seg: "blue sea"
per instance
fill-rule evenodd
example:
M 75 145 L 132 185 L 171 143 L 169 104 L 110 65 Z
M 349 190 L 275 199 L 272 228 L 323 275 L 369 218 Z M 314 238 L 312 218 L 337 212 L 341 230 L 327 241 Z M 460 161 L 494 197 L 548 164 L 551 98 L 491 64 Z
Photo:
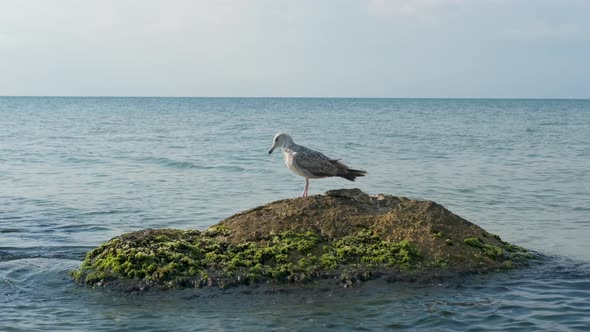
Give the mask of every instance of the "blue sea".
M 392 330 L 535 330 L 558 331 L 590 330 L 590 100 L 361 99 L 249 98 L 90 98 L 0 97 L 0 331 L 178 331 L 271 330 L 284 331 L 343 330 L 373 331 Z M 281 153 L 267 154 L 275 132 L 289 132 L 295 142 L 344 161 L 351 167 L 367 170 L 368 175 L 352 183 L 341 178 L 310 180 L 310 196 L 337 188 L 359 188 L 370 194 L 382 193 L 435 201 L 505 240 L 543 254 L 545 258 L 525 268 L 506 272 L 472 275 L 421 283 L 388 283 L 379 279 L 348 288 L 310 285 L 303 288 L 266 286 L 219 289 L 154 291 L 134 295 L 76 285 L 68 274 L 82 262 L 86 252 L 117 235 L 146 228 L 203 229 L 237 212 L 280 199 L 301 196 L 305 180 L 291 173 L 283 163 Z

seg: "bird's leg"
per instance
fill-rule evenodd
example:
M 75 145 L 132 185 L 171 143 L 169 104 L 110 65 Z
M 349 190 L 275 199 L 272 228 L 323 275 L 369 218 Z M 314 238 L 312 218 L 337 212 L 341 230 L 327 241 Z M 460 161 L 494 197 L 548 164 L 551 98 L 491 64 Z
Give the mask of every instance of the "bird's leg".
M 306 176 L 306 182 L 303 194 L 302 198 L 303 197 L 307 197 L 308 195 L 309 180 Z

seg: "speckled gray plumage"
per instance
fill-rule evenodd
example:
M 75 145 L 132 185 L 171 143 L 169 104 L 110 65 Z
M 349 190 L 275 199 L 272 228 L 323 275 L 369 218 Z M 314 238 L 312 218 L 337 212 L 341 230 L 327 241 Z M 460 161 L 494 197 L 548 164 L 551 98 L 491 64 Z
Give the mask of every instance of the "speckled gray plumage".
M 293 139 L 289 135 L 282 133 L 278 133 L 273 140 L 273 144 L 269 152 L 270 154 L 276 147 L 282 147 L 285 163 L 290 170 L 299 175 L 306 178 L 306 188 L 304 192 L 304 197 L 307 193 L 307 179 L 330 177 L 336 176 L 344 178 L 353 182 L 357 177 L 364 176 L 367 172 L 360 170 L 352 169 L 336 159 L 332 159 L 319 152 L 294 143 Z

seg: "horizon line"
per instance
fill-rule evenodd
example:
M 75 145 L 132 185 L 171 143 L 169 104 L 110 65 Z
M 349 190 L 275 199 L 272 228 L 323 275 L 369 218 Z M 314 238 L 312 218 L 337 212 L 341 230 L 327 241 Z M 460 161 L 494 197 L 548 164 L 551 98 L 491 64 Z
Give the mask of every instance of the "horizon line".
M 200 98 L 205 99 L 283 99 L 418 99 L 429 100 L 438 99 L 473 100 L 590 100 L 590 97 L 585 98 L 577 97 L 345 97 L 323 96 L 319 97 L 313 96 L 152 96 L 130 95 L 119 96 L 115 95 L 43 95 L 0 95 L 0 98 L 184 98 L 188 99 L 192 98 L 196 99 Z

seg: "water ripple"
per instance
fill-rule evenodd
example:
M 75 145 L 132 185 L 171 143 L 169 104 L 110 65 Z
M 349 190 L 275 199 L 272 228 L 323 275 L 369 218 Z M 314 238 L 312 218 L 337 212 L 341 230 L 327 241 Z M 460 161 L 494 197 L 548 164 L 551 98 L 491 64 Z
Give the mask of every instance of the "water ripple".
M 416 330 L 583 330 L 590 326 L 588 308 L 590 232 L 587 157 L 590 153 L 590 100 L 461 100 L 208 98 L 0 98 L 1 138 L 0 159 L 0 330 L 169 330 L 172 325 L 175 330 L 356 330 L 379 331 L 389 328 Z M 290 132 L 296 141 L 370 172 L 354 184 L 338 179 L 311 180 L 310 192 L 314 194 L 338 187 L 358 187 L 370 193 L 388 193 L 420 199 L 433 200 L 512 243 L 553 255 L 561 255 L 575 260 L 550 260 L 547 264 L 505 274 L 476 275 L 429 285 L 373 283 L 344 291 L 313 286 L 303 291 L 274 290 L 185 291 L 136 295 L 115 294 L 74 285 L 67 273 L 82 261 L 85 252 L 118 234 L 150 227 L 204 228 L 237 212 L 274 200 L 299 196 L 304 183 L 285 168 L 280 154 L 265 153 L 276 131 Z

